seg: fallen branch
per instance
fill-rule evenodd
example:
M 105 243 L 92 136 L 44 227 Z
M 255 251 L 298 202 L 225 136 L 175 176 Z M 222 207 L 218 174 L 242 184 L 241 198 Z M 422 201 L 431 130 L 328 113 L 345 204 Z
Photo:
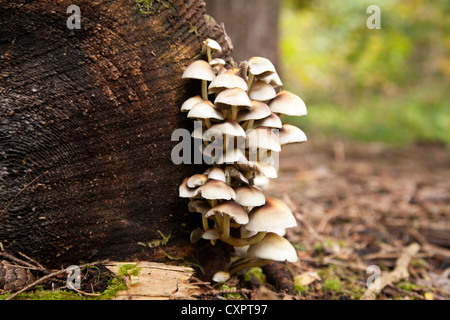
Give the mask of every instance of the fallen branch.
M 405 249 L 396 262 L 396 265 L 393 271 L 385 275 L 381 276 L 379 286 L 372 286 L 368 289 L 365 292 L 361 297 L 360 300 L 375 300 L 378 294 L 387 286 L 391 285 L 404 279 L 408 278 L 409 274 L 408 270 L 408 266 L 410 263 L 412 258 L 417 254 L 420 249 L 420 245 L 417 243 L 412 243 Z

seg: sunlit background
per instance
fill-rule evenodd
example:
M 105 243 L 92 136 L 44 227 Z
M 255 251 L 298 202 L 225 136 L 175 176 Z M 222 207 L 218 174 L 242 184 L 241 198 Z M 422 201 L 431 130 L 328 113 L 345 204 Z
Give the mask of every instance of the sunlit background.
M 450 58 L 449 52 L 450 46 L 450 2 L 446 0 L 432 1 L 408 0 L 364 1 L 284 0 L 280 15 L 280 57 L 282 78 L 287 89 L 296 93 L 304 99 L 308 107 L 309 115 L 294 122 L 317 138 L 342 137 L 370 142 L 378 141 L 396 144 L 401 143 L 429 143 L 450 144 L 450 104 L 449 100 Z M 367 29 L 366 22 L 370 15 L 363 10 L 374 3 L 381 8 L 381 29 Z

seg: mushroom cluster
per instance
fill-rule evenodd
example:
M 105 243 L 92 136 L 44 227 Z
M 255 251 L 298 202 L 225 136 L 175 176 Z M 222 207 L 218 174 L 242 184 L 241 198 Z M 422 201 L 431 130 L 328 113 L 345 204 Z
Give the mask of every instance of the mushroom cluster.
M 187 113 L 187 117 L 202 123 L 192 134 L 193 139 L 201 139 L 202 153 L 211 158 L 211 167 L 204 172 L 185 178 L 179 188 L 179 197 L 189 198 L 188 211 L 201 214 L 202 227 L 191 232 L 191 241 L 196 242 L 203 238 L 214 244 L 218 241 L 222 241 L 234 247 L 241 258 L 232 265 L 230 270 L 238 270 L 247 266 L 274 260 L 294 262 L 298 260 L 295 249 L 283 236 L 285 229 L 296 226 L 296 220 L 288 206 L 279 199 L 267 198 L 255 183 L 257 177 L 276 178 L 277 172 L 275 160 L 284 145 L 306 141 L 306 135 L 298 127 L 288 124 L 283 124 L 281 120 L 283 116 L 306 116 L 307 110 L 302 99 L 293 93 L 281 89 L 282 83 L 273 64 L 268 59 L 261 57 L 253 57 L 239 64 L 239 68 L 235 66 L 227 68 L 224 59 L 214 58 L 214 54 L 221 51 L 221 47 L 215 40 L 207 39 L 204 44 L 202 53 L 206 54 L 207 60 L 198 60 L 188 65 L 181 78 L 201 80 L 201 94 L 188 99 L 181 105 L 181 111 Z M 207 146 L 213 143 L 219 143 L 220 148 L 212 149 Z

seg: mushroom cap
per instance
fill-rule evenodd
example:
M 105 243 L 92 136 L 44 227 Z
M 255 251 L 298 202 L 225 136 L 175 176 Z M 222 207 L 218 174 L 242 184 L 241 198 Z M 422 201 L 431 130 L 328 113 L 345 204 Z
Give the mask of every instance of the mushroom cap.
M 187 186 L 190 188 L 195 188 L 204 184 L 208 179 L 208 177 L 204 174 L 195 174 L 189 178 L 187 182 Z
M 278 73 L 274 72 L 276 73 L 271 74 L 268 76 L 267 76 L 262 79 L 261 80 L 271 85 L 275 88 L 278 88 L 283 86 L 283 83 L 280 78 L 278 74 Z
M 217 110 L 211 102 L 202 100 L 202 101 L 194 105 L 190 110 L 187 115 L 188 118 L 195 119 L 206 119 L 223 120 L 224 118 L 221 112 Z
M 243 164 L 248 162 L 248 161 L 245 155 L 242 151 L 242 150 L 238 148 L 239 149 L 228 149 L 220 155 L 219 159 L 217 159 L 216 163 L 219 164 Z
M 248 61 L 249 71 L 254 75 L 259 77 L 257 78 L 263 78 L 272 74 L 276 72 L 276 70 L 274 66 L 270 60 L 266 58 L 262 57 L 251 57 Z
M 259 242 L 250 246 L 247 251 L 248 256 L 252 257 L 256 257 L 262 259 L 267 259 L 271 260 L 280 261 L 297 262 L 298 258 L 296 250 L 288 240 L 274 233 L 267 233 L 265 237 Z
M 226 176 L 229 176 L 237 180 L 242 183 L 248 184 L 249 182 L 247 178 L 246 178 L 244 174 L 236 168 L 232 166 L 226 166 L 225 170 L 224 171 Z
M 276 95 L 276 92 L 274 88 L 269 84 L 261 80 L 257 80 L 252 86 L 249 92 L 249 97 L 254 100 L 261 101 L 265 101 L 273 99 Z
M 282 127 L 279 132 L 279 139 L 280 145 L 284 145 L 292 143 L 298 143 L 307 141 L 307 138 L 304 132 L 299 128 L 293 125 L 287 124 L 283 124 Z
M 305 104 L 303 100 L 298 96 L 286 90 L 281 90 L 276 96 L 270 103 L 269 105 L 273 113 L 279 113 L 292 116 L 307 116 L 307 109 Z
M 204 230 L 200 228 L 197 228 L 193 230 L 190 235 L 190 241 L 191 243 L 195 243 L 202 239 L 202 236 L 204 232 Z
M 208 88 L 212 92 L 217 94 L 226 89 L 239 88 L 247 92 L 248 87 L 246 81 L 242 78 L 231 71 L 227 71 L 215 77 L 210 84 Z
M 202 43 L 204 44 L 202 48 L 202 53 L 204 53 L 206 52 L 206 48 L 208 47 L 212 50 L 220 52 L 222 51 L 222 49 L 220 45 L 217 41 L 208 38 Z
M 201 80 L 212 81 L 215 77 L 216 76 L 213 70 L 211 65 L 207 62 L 203 60 L 196 60 L 187 67 L 182 76 L 182 78 L 186 78 L 197 79 Z
M 261 126 L 270 128 L 274 128 L 278 129 L 282 128 L 282 122 L 281 120 L 275 113 L 271 112 L 271 114 L 263 119 L 260 119 L 254 122 L 254 126 L 257 127 L 261 127 Z
M 277 169 L 271 165 L 265 163 L 261 161 L 247 161 L 249 160 L 245 161 L 236 162 L 237 167 L 238 167 L 243 170 L 252 170 L 257 172 L 258 173 L 263 175 L 268 178 L 277 178 Z
M 242 206 L 249 207 L 249 206 L 254 207 L 264 205 L 266 201 L 265 197 L 261 190 L 253 186 L 248 185 L 244 185 L 235 189 L 236 196 L 236 200 L 235 201 Z
M 192 107 L 198 103 L 199 103 L 204 101 L 200 95 L 198 95 L 188 99 L 182 104 L 181 109 L 182 112 L 186 112 L 190 111 Z
M 228 119 L 224 121 L 219 123 L 217 123 L 212 125 L 209 129 L 204 132 L 203 136 L 203 140 L 207 141 L 211 141 L 213 137 L 221 137 L 224 135 L 230 137 L 245 137 L 246 134 L 242 127 L 235 121 L 233 121 Z
M 190 212 L 195 212 L 205 214 L 211 207 L 207 200 L 200 199 L 197 199 L 189 201 L 188 206 L 189 213 Z
M 223 271 L 219 271 L 215 273 L 212 278 L 212 281 L 222 283 L 220 282 L 225 282 L 230 278 L 230 274 L 227 272 Z
M 246 145 L 251 149 L 264 149 L 271 150 L 277 152 L 281 151 L 281 147 L 279 141 L 278 135 L 269 128 L 265 127 L 258 127 L 253 129 L 247 130 L 246 135 Z
M 239 112 L 236 119 L 238 122 L 250 120 L 251 119 L 255 120 L 262 119 L 266 117 L 270 116 L 271 112 L 270 107 L 265 103 L 260 101 L 252 100 L 251 99 L 252 108 L 250 109 L 246 109 L 239 111 Z
M 226 182 L 226 178 L 224 170 L 218 167 L 214 167 L 208 171 L 208 179 L 213 180 L 220 180 L 218 181 Z
M 179 187 L 179 197 L 186 198 L 192 198 L 198 195 L 198 188 L 190 188 L 187 186 L 187 182 L 189 178 L 185 178 L 182 183 Z
M 270 232 L 275 232 L 282 228 L 289 228 L 297 226 L 296 220 L 291 211 L 283 201 L 273 198 L 268 198 L 263 206 L 253 208 L 249 214 L 249 221 L 247 225 L 246 224 L 246 229 L 250 231 L 263 232 L 261 231 Z
M 228 201 L 225 201 L 219 204 L 212 208 L 206 213 L 205 217 L 209 217 L 217 214 L 224 215 L 228 215 L 233 220 L 237 223 L 243 225 L 249 222 L 249 218 L 247 212 L 243 209 L 241 205 L 232 200 Z
M 236 106 L 242 108 L 248 109 L 252 107 L 251 102 L 245 90 L 236 87 L 236 88 L 225 89 L 218 94 L 214 102 L 215 106 L 220 110 L 224 109 L 228 109 L 232 106 Z
M 224 59 L 220 58 L 215 58 L 213 59 L 208 63 L 212 66 L 221 65 L 222 65 L 222 66 L 226 64 L 226 61 Z
M 231 187 L 225 183 L 221 181 L 217 180 L 210 180 L 198 188 L 198 193 L 201 197 L 205 199 L 228 200 L 235 199 L 236 197 L 235 191 Z
M 208 240 L 215 240 L 219 239 L 220 235 L 218 231 L 219 230 L 213 229 L 209 229 L 202 234 L 202 238 Z

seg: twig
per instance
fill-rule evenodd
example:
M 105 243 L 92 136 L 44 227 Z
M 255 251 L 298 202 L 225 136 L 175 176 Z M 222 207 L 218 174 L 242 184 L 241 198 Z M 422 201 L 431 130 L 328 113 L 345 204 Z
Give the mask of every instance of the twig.
M 417 243 L 412 243 L 405 249 L 396 262 L 396 266 L 393 271 L 381 277 L 379 286 L 373 286 L 366 290 L 364 294 L 361 296 L 360 300 L 375 300 L 377 296 L 385 287 L 393 284 L 403 279 L 406 279 L 409 275 L 408 266 L 412 258 L 417 254 L 420 249 L 420 245 Z
M 66 269 L 62 269 L 51 273 L 45 276 L 40 278 L 32 283 L 26 286 L 20 290 L 7 297 L 6 300 L 10 300 L 14 298 L 18 295 L 22 293 L 40 283 L 41 283 L 50 278 L 58 275 L 63 273 L 67 273 L 67 267 Z M 81 268 L 88 266 L 91 266 L 97 264 L 97 262 L 93 263 L 90 263 L 79 266 Z
M 45 172 L 41 174 L 35 178 L 23 188 L 16 194 L 2 211 L 0 214 L 0 218 L 4 215 L 12 204 L 19 196 L 22 193 L 31 185 L 44 175 L 48 173 L 48 171 L 45 171 Z

